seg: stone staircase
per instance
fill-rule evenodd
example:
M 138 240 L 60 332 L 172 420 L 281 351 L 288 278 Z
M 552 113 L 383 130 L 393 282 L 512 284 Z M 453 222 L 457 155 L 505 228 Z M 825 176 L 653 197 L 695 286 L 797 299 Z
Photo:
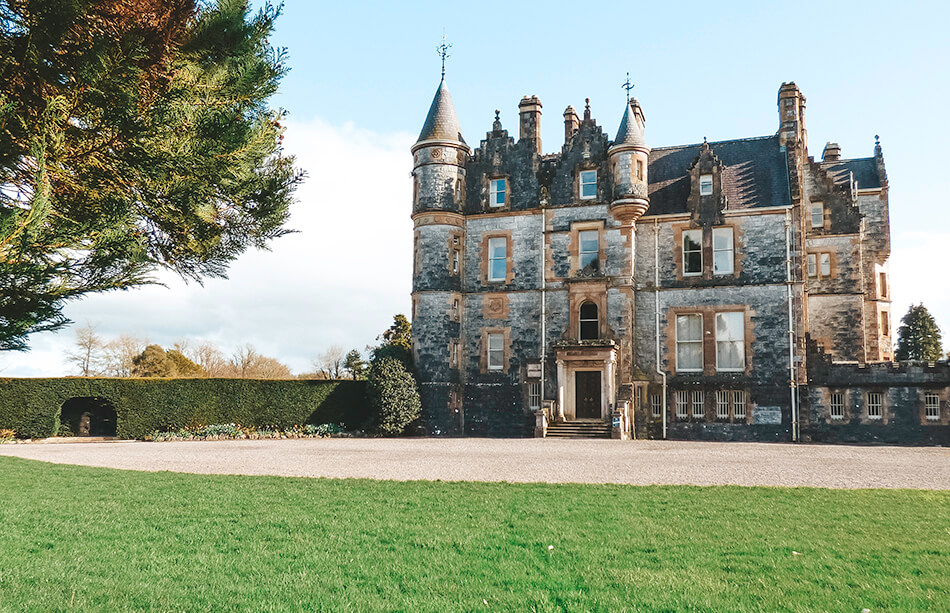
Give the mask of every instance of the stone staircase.
M 579 421 L 569 421 L 549 424 L 546 435 L 547 438 L 591 438 L 610 439 L 612 430 L 611 425 L 601 420 L 583 420 Z

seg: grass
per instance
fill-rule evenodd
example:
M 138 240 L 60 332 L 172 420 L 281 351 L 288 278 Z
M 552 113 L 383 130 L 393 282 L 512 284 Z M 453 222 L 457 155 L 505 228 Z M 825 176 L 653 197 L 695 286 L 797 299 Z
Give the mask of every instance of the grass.
M 145 473 L 54 465 L 0 456 L 0 611 L 542 611 L 908 611 L 946 611 L 950 602 L 950 492 L 709 487 L 660 487 L 376 481 Z

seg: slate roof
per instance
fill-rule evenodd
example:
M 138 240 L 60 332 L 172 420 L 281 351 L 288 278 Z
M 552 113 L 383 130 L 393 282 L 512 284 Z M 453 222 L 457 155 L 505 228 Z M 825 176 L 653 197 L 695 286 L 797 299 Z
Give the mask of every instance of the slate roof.
M 724 192 L 727 198 L 727 210 L 737 210 L 788 204 L 790 200 L 788 172 L 785 153 L 780 149 L 778 135 L 766 137 L 710 142 L 709 146 L 725 167 L 722 177 Z M 681 213 L 687 212 L 686 205 L 690 190 L 689 168 L 698 156 L 702 144 L 688 145 L 653 149 L 650 154 L 648 171 L 650 206 L 646 215 Z
M 637 122 L 632 109 L 632 104 L 628 103 L 615 140 L 613 144 L 618 145 L 624 144 L 638 146 L 646 146 L 643 132 L 640 126 Z
M 851 172 L 858 184 L 858 189 L 867 189 L 880 188 L 881 184 L 874 158 L 871 157 L 820 163 L 820 167 L 828 173 L 837 184 L 848 184 Z
M 431 104 L 423 127 L 417 142 L 428 140 L 444 140 L 460 142 L 465 144 L 451 97 L 444 81 L 441 81 Z

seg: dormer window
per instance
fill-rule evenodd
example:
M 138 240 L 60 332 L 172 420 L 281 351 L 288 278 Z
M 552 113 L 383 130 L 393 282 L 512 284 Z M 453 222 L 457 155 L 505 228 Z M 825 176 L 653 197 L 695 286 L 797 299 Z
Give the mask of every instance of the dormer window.
M 489 206 L 492 208 L 504 207 L 506 203 L 506 178 L 490 179 L 490 191 Z
M 823 203 L 819 202 L 815 202 L 811 204 L 810 216 L 811 218 L 811 228 L 823 228 L 824 224 L 824 214 Z
M 699 185 L 700 192 L 700 196 L 708 196 L 713 194 L 713 178 L 711 174 L 705 174 L 700 176 Z
M 597 192 L 597 171 L 595 170 L 580 171 L 580 183 L 579 185 L 580 199 L 592 199 L 596 198 Z

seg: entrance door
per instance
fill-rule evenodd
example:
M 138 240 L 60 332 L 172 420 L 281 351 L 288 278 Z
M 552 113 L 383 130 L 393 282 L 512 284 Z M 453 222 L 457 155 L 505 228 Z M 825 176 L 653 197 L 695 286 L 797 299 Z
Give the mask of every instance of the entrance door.
M 597 371 L 576 371 L 575 376 L 575 415 L 577 419 L 594 418 L 601 418 L 601 373 Z

